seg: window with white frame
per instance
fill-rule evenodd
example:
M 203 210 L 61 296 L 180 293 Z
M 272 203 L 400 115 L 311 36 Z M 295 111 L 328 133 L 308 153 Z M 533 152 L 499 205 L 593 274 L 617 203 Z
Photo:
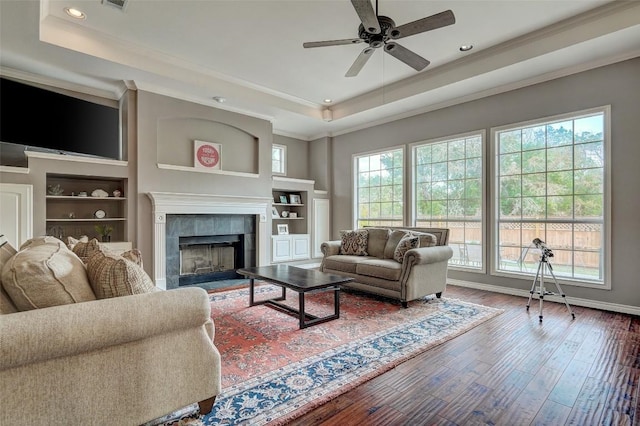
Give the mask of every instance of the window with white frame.
M 607 220 L 608 203 L 607 130 L 609 118 L 609 106 L 592 110 L 498 129 L 494 131 L 496 179 L 496 228 L 497 236 L 496 269 L 500 272 L 526 273 L 532 275 L 536 274 L 540 253 L 531 242 L 540 237 L 552 251 L 553 257 L 549 259 L 557 278 L 589 284 L 606 284 L 606 249 L 608 245 Z
M 385 151 L 354 156 L 355 194 L 355 224 L 357 228 L 374 225 L 391 226 L 403 226 L 403 196 L 404 150 L 400 148 Z
M 449 265 L 475 269 L 483 269 L 484 240 L 483 235 L 483 202 L 484 196 L 483 171 L 484 133 L 475 132 L 469 134 L 428 142 L 413 144 L 413 168 L 412 172 L 413 190 L 413 215 L 415 226 L 450 228 L 449 244 L 455 252 Z
M 286 175 L 286 146 L 284 145 L 272 144 L 272 173 L 279 175 Z

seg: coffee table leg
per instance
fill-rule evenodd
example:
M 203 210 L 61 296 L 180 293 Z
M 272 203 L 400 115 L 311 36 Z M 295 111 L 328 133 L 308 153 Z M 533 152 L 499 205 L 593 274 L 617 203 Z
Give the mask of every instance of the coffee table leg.
M 334 290 L 334 307 L 335 317 L 336 319 L 339 318 L 339 314 L 340 294 L 340 289 L 339 287 Z
M 299 327 L 300 329 L 305 328 L 306 324 L 305 323 L 306 314 L 305 316 L 305 293 L 303 292 L 299 292 Z
M 254 291 L 255 287 L 254 278 L 250 278 L 249 287 L 250 285 L 249 302 L 249 306 L 254 306 Z

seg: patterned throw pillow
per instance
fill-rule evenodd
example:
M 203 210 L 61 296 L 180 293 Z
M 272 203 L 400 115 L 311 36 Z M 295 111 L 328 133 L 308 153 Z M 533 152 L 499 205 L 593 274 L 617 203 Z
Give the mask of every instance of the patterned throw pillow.
M 394 258 L 397 262 L 402 263 L 405 255 L 407 251 L 413 248 L 417 248 L 419 245 L 419 236 L 406 236 L 401 239 L 396 248 L 394 252 Z
M 135 263 L 119 255 L 104 250 L 100 250 L 95 254 L 90 257 L 87 266 L 87 274 L 96 297 L 100 299 L 152 292 L 157 290 L 153 282 L 143 269 Z
M 368 230 L 356 230 L 352 231 L 340 231 L 341 240 L 340 254 L 347 255 L 367 256 L 368 236 Z
M 67 245 L 69 249 L 73 251 L 73 250 L 76 245 L 77 244 L 81 242 L 83 243 L 87 243 L 90 241 L 89 240 L 88 236 L 84 235 L 77 239 L 73 237 L 68 235 L 67 239 Z
M 137 249 L 132 249 L 127 251 L 126 251 L 121 254 L 122 257 L 132 262 L 141 267 L 143 267 L 143 262 L 142 258 L 141 251 Z
M 93 237 L 93 239 L 87 242 L 77 241 L 74 245 L 72 251 L 86 264 L 89 260 L 91 256 L 101 250 L 100 245 L 97 239 Z

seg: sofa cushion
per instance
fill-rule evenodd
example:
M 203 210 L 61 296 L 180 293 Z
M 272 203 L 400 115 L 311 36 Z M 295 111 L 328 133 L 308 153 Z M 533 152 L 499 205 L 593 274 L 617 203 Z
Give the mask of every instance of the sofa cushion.
M 356 274 L 370 276 L 392 281 L 398 281 L 400 278 L 402 266 L 401 264 L 393 260 L 373 258 L 369 258 L 356 264 Z
M 390 234 L 384 249 L 384 259 L 394 259 L 395 250 L 398 244 L 402 238 L 409 234 L 408 232 L 403 230 L 393 230 Z
M 369 256 L 377 257 L 382 259 L 384 256 L 384 251 L 390 232 L 388 228 L 366 228 L 368 232 L 368 239 L 367 252 Z
M 8 242 L 4 236 L 0 236 L 0 314 L 6 314 L 18 312 L 17 308 L 15 306 L 8 295 L 4 290 L 2 286 L 1 277 L 1 273 L 4 265 L 12 256 L 16 254 L 15 248 Z
M 341 239 L 341 243 L 340 254 L 363 256 L 367 256 L 368 234 L 368 230 L 355 230 L 351 231 L 340 231 Z
M 63 242 L 53 237 L 41 237 L 27 241 L 21 246 L 21 250 L 11 257 L 3 267 L 2 276 L 2 285 L 16 307 L 20 311 L 43 308 L 60 305 L 95 300 L 95 296 L 92 291 L 87 276 L 85 267 L 81 260 L 67 248 Z
M 119 255 L 104 250 L 100 250 L 90 257 L 87 266 L 87 272 L 91 286 L 97 298 L 100 299 L 145 293 L 157 290 L 152 280 L 141 267 Z
M 414 235 L 407 235 L 401 239 L 396 248 L 394 252 L 394 260 L 397 262 L 402 263 L 405 255 L 408 250 L 419 247 L 419 237 Z
M 336 271 L 351 273 L 356 273 L 356 265 L 359 263 L 368 259 L 368 257 L 351 255 L 333 255 L 325 258 L 323 262 L 323 269 L 328 269 Z

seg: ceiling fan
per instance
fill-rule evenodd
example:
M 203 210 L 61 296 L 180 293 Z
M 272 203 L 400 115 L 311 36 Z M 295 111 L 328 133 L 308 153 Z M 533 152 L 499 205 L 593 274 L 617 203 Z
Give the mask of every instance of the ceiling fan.
M 370 0 L 350 0 L 361 21 L 358 31 L 359 38 L 332 40 L 302 43 L 304 48 L 310 48 L 341 45 L 356 44 L 364 42 L 368 45 L 359 55 L 344 77 L 356 77 L 377 48 L 383 47 L 384 51 L 418 71 L 422 70 L 431 63 L 424 58 L 394 41 L 398 39 L 447 26 L 455 23 L 455 15 L 449 10 L 402 25 L 396 26 L 394 21 L 386 16 L 381 16 L 377 14 L 378 5 L 376 0 L 376 10 L 374 10 Z

